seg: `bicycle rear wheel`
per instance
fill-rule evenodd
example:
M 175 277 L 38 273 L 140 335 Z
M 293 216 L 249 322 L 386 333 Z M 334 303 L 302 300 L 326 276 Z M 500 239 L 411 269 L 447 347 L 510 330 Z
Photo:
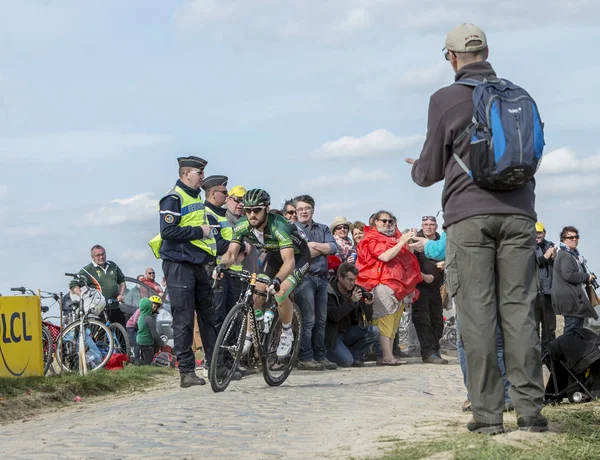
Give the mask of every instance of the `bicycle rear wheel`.
M 209 376 L 213 392 L 220 392 L 225 390 L 229 384 L 237 368 L 242 354 L 246 333 L 246 328 L 247 324 L 246 317 L 249 306 L 244 303 L 239 303 L 234 306 L 225 319 L 218 334 L 213 353 L 209 370 Z
M 44 375 L 46 375 L 52 363 L 53 347 L 53 342 L 51 334 L 47 326 L 42 325 L 42 343 L 43 349 Z
M 119 353 L 127 355 L 128 358 L 130 358 L 131 349 L 129 336 L 125 327 L 118 323 L 111 323 L 109 327 L 111 333 L 114 340 L 114 346 L 113 353 Z
M 278 358 L 276 352 L 281 334 L 282 330 L 282 324 L 279 314 L 275 317 L 266 338 L 266 352 L 263 358 L 262 366 L 264 379 L 269 386 L 279 386 L 287 379 L 292 370 L 293 366 L 297 359 L 299 352 L 302 333 L 302 318 L 300 309 L 296 304 L 292 304 L 293 308 L 292 328 L 294 336 L 294 340 L 290 356 L 283 360 Z
M 113 352 L 114 344 L 114 340 L 111 332 L 104 323 L 94 319 L 87 319 L 83 321 L 84 335 L 84 347 L 86 358 L 86 365 L 89 372 L 103 368 L 110 358 Z M 78 320 L 66 326 L 58 340 L 56 354 L 57 360 L 62 370 L 76 372 L 79 370 L 79 359 L 81 322 Z

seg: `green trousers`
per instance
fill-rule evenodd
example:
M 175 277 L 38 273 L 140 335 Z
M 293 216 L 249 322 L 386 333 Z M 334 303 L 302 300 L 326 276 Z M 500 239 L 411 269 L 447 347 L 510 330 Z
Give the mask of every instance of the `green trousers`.
M 504 384 L 497 360 L 497 347 L 496 324 L 500 326 L 503 336 L 504 358 L 508 382 L 512 384 L 509 394 L 519 416 L 535 416 L 541 411 L 544 391 L 539 337 L 536 330 L 534 307 L 537 290 L 537 275 L 535 257 L 535 222 L 526 216 L 514 215 L 483 215 L 466 219 L 447 227 L 447 278 L 449 294 L 454 297 L 460 322 L 460 335 L 466 353 L 467 371 L 467 387 L 471 400 L 474 420 L 492 424 L 502 423 L 504 403 Z

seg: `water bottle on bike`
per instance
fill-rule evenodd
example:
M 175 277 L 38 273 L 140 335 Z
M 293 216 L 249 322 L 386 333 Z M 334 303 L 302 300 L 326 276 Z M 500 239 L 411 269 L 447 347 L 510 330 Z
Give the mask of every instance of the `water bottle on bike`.
M 266 335 L 269 331 L 273 321 L 275 314 L 272 309 L 267 309 L 263 315 L 264 319 L 264 332 Z

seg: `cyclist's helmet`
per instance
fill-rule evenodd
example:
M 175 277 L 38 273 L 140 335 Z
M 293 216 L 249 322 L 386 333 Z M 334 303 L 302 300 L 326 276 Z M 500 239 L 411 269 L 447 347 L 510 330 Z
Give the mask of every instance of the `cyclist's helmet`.
M 163 303 L 162 299 L 158 296 L 156 295 L 152 295 L 154 296 L 149 297 L 150 302 L 155 303 L 160 305 L 164 304 Z
M 243 203 L 244 207 L 269 206 L 271 202 L 271 198 L 269 194 L 265 190 L 259 189 L 252 189 L 247 191 L 243 197 Z

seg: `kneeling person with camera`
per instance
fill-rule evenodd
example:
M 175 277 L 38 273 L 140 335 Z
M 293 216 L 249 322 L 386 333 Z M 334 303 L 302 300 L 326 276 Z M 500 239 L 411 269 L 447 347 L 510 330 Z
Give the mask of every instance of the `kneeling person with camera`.
M 342 263 L 338 269 L 337 274 L 330 282 L 327 289 L 328 296 L 327 317 L 325 336 L 325 342 L 328 352 L 328 359 L 341 367 L 364 367 L 363 357 L 370 345 L 378 341 L 379 337 L 379 329 L 375 326 L 369 326 L 368 322 L 373 318 L 373 295 L 355 284 L 359 271 L 353 263 Z

